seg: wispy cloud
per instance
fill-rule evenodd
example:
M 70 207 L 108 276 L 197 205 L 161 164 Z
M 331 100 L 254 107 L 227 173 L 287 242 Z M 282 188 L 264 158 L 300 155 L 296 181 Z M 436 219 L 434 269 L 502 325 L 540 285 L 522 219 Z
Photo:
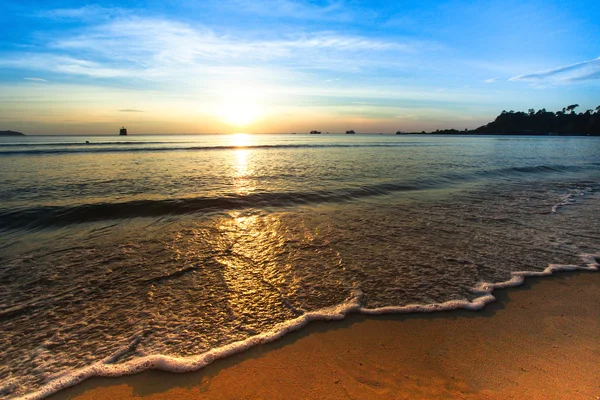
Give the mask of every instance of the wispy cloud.
M 521 75 L 510 78 L 509 81 L 522 81 L 536 83 L 565 83 L 581 81 L 586 81 L 600 79 L 600 57 L 595 59 L 552 69 L 529 74 Z
M 0 59 L 0 67 L 8 67 L 13 68 L 26 69 L 70 75 L 82 75 L 97 78 L 114 78 L 131 76 L 135 74 L 133 69 L 128 70 L 124 68 L 117 68 L 100 62 L 90 61 L 69 56 L 58 55 L 47 52 L 41 53 L 29 53 L 13 54 L 9 57 Z M 41 78 L 35 79 L 23 78 L 29 80 L 40 81 Z
M 330 1 L 323 5 L 318 5 L 307 1 L 289 0 L 236 0 L 231 5 L 236 9 L 248 13 L 258 14 L 257 15 L 281 18 L 324 20 L 349 21 L 354 19 L 354 15 L 343 1 Z
M 297 57 L 297 51 L 305 51 L 313 49 L 325 49 L 338 52 L 398 50 L 407 51 L 412 49 L 410 44 L 375 39 L 359 36 L 345 35 L 333 32 L 319 32 L 310 34 L 294 35 L 266 40 L 256 40 L 228 35 L 219 35 L 206 27 L 194 27 L 184 24 L 161 19 L 143 18 L 131 18 L 118 20 L 91 29 L 75 37 L 54 41 L 51 46 L 60 50 L 69 50 L 92 51 L 98 55 L 102 54 L 119 59 L 149 56 L 161 61 L 189 62 L 197 59 L 216 60 L 267 60 L 276 58 Z
M 44 10 L 38 12 L 34 15 L 45 18 L 60 19 L 81 19 L 85 20 L 93 18 L 97 19 L 102 17 L 106 18 L 124 13 L 124 10 L 117 8 L 108 8 L 95 5 L 90 5 L 78 8 L 68 8 Z
M 497 82 L 500 79 L 498 78 L 488 78 L 490 79 L 486 79 L 482 81 L 482 82 L 490 84 L 493 83 Z
M 47 82 L 47 80 L 42 78 L 36 77 L 26 77 L 22 79 L 35 82 Z
M 150 80 L 154 82 L 207 82 L 212 78 L 225 79 L 226 75 L 236 76 L 240 79 L 251 74 L 254 80 L 273 81 L 301 75 L 306 76 L 309 71 L 356 71 L 367 65 L 380 68 L 386 61 L 421 51 L 418 45 L 409 41 L 395 41 L 329 31 L 281 35 L 273 32 L 266 39 L 264 34 L 246 37 L 218 33 L 202 25 L 191 25 L 165 19 L 132 17 L 120 17 L 98 25 L 84 28 L 77 33 L 52 40 L 44 46 L 44 52 L 15 53 L 0 60 L 0 66 L 56 73 L 65 75 L 105 79 L 129 78 Z
M 390 36 L 377 31 L 358 34 L 359 30 L 350 29 L 336 30 L 336 24 L 320 24 L 296 31 L 287 29 L 277 30 L 255 27 L 241 30 L 223 25 L 209 25 L 165 18 L 137 16 L 130 13 L 94 20 L 92 14 L 110 12 L 103 9 L 85 8 L 70 11 L 62 10 L 54 14 L 58 18 L 90 18 L 83 23 L 66 24 L 67 28 L 52 35 L 36 35 L 36 46 L 24 47 L 22 51 L 12 50 L 0 59 L 0 67 L 23 70 L 31 77 L 41 76 L 50 80 L 47 91 L 27 92 L 18 87 L 14 90 L 32 101 L 46 95 L 54 101 L 75 98 L 72 86 L 88 87 L 77 92 L 90 101 L 104 104 L 107 113 L 142 113 L 138 117 L 151 118 L 166 107 L 156 105 L 169 102 L 170 112 L 181 115 L 214 114 L 219 106 L 239 97 L 240 91 L 251 93 L 252 102 L 284 112 L 286 108 L 307 110 L 337 105 L 347 108 L 349 99 L 371 103 L 371 99 L 414 101 L 432 98 L 438 101 L 464 101 L 463 95 L 441 93 L 409 87 L 407 75 L 397 79 L 388 72 L 396 73 L 408 63 L 423 70 L 429 66 L 421 57 L 438 49 L 436 43 Z M 284 2 L 290 7 L 307 7 L 305 12 L 314 11 L 309 3 Z M 338 7 L 339 2 L 324 6 L 328 10 L 316 10 L 325 13 Z M 91 86 L 105 87 L 106 91 L 91 92 Z M 113 107 L 115 103 L 123 106 L 134 105 L 140 109 Z

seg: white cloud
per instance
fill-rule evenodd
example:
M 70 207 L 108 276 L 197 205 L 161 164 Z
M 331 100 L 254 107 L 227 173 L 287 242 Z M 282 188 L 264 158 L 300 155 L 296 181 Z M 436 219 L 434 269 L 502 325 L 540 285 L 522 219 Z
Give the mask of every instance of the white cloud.
M 112 78 L 134 76 L 136 71 L 105 66 L 102 63 L 84 60 L 68 56 L 62 56 L 49 53 L 24 53 L 0 59 L 0 67 L 7 67 L 23 69 L 31 69 L 48 72 L 59 73 L 70 75 L 81 75 L 99 78 Z M 34 79 L 23 78 L 27 80 L 40 81 L 41 78 L 32 78 Z
M 113 60 L 133 60 L 144 58 L 156 61 L 185 63 L 199 60 L 261 61 L 283 58 L 301 58 L 298 51 L 325 50 L 336 52 L 377 51 L 412 51 L 411 44 L 386 41 L 357 36 L 343 35 L 332 32 L 323 32 L 263 40 L 256 40 L 226 35 L 218 35 L 211 30 L 203 27 L 195 28 L 185 24 L 157 19 L 130 18 L 121 19 L 99 26 L 72 38 L 58 40 L 50 44 L 53 49 L 64 51 L 83 51 L 106 56 Z
M 117 8 L 107 8 L 96 5 L 89 5 L 84 7 L 76 8 L 54 9 L 50 10 L 42 10 L 35 15 L 43 18 L 62 19 L 87 19 L 104 17 L 108 17 L 124 13 L 124 10 Z
M 35 82 L 47 82 L 47 80 L 42 78 L 36 77 L 26 77 L 22 79 Z
M 357 73 L 363 67 L 381 67 L 416 52 L 417 45 L 409 42 L 399 42 L 326 31 L 289 35 L 276 35 L 270 38 L 258 37 L 241 37 L 219 34 L 203 26 L 193 26 L 163 19 L 132 17 L 120 18 L 99 25 L 82 29 L 78 34 L 54 39 L 45 46 L 43 52 L 14 53 L 0 59 L 0 66 L 54 73 L 75 77 L 87 77 L 99 79 L 119 79 L 148 80 L 158 84 L 171 84 L 211 86 L 211 81 L 242 80 L 253 82 L 284 82 L 288 85 L 293 81 L 323 81 L 313 77 L 320 70 Z
M 595 59 L 569 65 L 548 70 L 538 72 L 530 74 L 526 74 L 513 77 L 508 80 L 512 81 L 522 81 L 536 83 L 567 83 L 581 81 L 586 81 L 600 79 L 600 57 Z
M 0 59 L 0 66 L 30 71 L 31 76 L 44 76 L 53 81 L 54 92 L 63 91 L 73 97 L 68 85 L 104 85 L 110 80 L 107 91 L 119 89 L 132 93 L 132 99 L 121 93 L 109 98 L 83 91 L 82 96 L 102 102 L 114 103 L 115 99 L 120 99 L 120 106 L 111 105 L 110 110 L 128 110 L 128 104 L 134 104 L 149 115 L 155 112 L 153 106 L 144 102 L 151 92 L 155 102 L 177 104 L 178 112 L 188 106 L 191 113 L 208 112 L 211 106 L 223 101 L 224 96 L 236 96 L 242 89 L 251 92 L 258 102 L 275 105 L 300 103 L 304 107 L 313 107 L 316 101 L 323 105 L 340 104 L 340 98 L 382 99 L 434 99 L 438 101 L 464 101 L 464 94 L 444 94 L 407 86 L 366 71 L 397 68 L 405 59 L 424 68 L 417 59 L 419 55 L 431 50 L 435 44 L 385 39 L 331 31 L 291 34 L 283 34 L 276 32 L 250 32 L 244 37 L 221 33 L 203 26 L 187 24 L 166 19 L 120 16 L 114 19 L 66 33 L 41 46 L 42 50 L 8 54 Z M 344 85 L 332 84 L 336 79 L 343 79 Z M 136 90 L 145 92 L 141 96 Z M 56 74 L 61 79 L 53 79 Z
M 481 82 L 488 83 L 494 83 L 498 81 L 500 79 L 498 78 L 488 78 L 490 79 L 486 79 Z
M 235 0 L 232 5 L 235 9 L 254 14 L 273 17 L 284 18 L 323 20 L 349 21 L 354 19 L 354 15 L 349 9 L 343 1 L 331 1 L 322 6 L 311 3 L 307 1 L 287 0 Z

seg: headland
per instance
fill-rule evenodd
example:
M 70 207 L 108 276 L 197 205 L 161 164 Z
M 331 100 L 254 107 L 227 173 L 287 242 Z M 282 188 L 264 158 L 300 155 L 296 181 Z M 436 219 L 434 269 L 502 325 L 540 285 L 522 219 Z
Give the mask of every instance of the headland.
M 15 131 L 7 130 L 3 131 L 0 131 L 0 136 L 25 136 L 23 133 Z

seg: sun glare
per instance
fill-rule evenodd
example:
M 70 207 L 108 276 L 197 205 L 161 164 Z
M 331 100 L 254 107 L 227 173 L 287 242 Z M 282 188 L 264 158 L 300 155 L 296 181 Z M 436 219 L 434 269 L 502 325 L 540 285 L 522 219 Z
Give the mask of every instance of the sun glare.
M 252 140 L 251 135 L 244 133 L 237 133 L 231 135 L 230 138 L 231 145 L 237 147 L 246 147 L 250 145 Z
M 243 126 L 248 125 L 254 122 L 258 119 L 259 114 L 259 110 L 255 105 L 249 104 L 230 104 L 228 105 L 224 105 L 222 110 L 221 115 L 224 121 L 231 125 L 239 126 Z
M 256 98 L 250 90 L 239 89 L 226 94 L 217 110 L 217 114 L 222 120 L 228 124 L 239 127 L 250 125 L 258 120 L 262 116 L 263 111 Z

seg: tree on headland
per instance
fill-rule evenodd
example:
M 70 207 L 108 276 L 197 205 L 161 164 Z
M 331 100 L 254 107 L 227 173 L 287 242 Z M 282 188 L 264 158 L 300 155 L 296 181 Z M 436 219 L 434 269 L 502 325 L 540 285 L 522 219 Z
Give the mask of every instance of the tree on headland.
M 566 111 L 569 111 L 572 115 L 574 112 L 575 108 L 579 107 L 579 104 L 572 104 L 574 105 L 569 105 L 566 109 Z
M 550 112 L 543 108 L 536 112 L 533 108 L 528 109 L 528 113 L 503 110 L 499 116 L 493 121 L 470 132 L 476 134 L 516 134 L 539 135 L 555 134 L 566 135 L 585 135 L 600 136 L 600 105 L 596 109 L 577 114 L 575 110 L 580 104 L 572 104 L 556 112 Z
M 556 112 L 548 111 L 544 108 L 537 110 L 530 108 L 527 112 L 502 110 L 495 120 L 474 130 L 440 129 L 429 133 L 440 134 L 509 135 L 552 135 L 585 136 L 600 136 L 600 105 L 593 109 L 589 109 L 584 112 L 576 113 L 575 110 L 580 104 L 572 104 Z

